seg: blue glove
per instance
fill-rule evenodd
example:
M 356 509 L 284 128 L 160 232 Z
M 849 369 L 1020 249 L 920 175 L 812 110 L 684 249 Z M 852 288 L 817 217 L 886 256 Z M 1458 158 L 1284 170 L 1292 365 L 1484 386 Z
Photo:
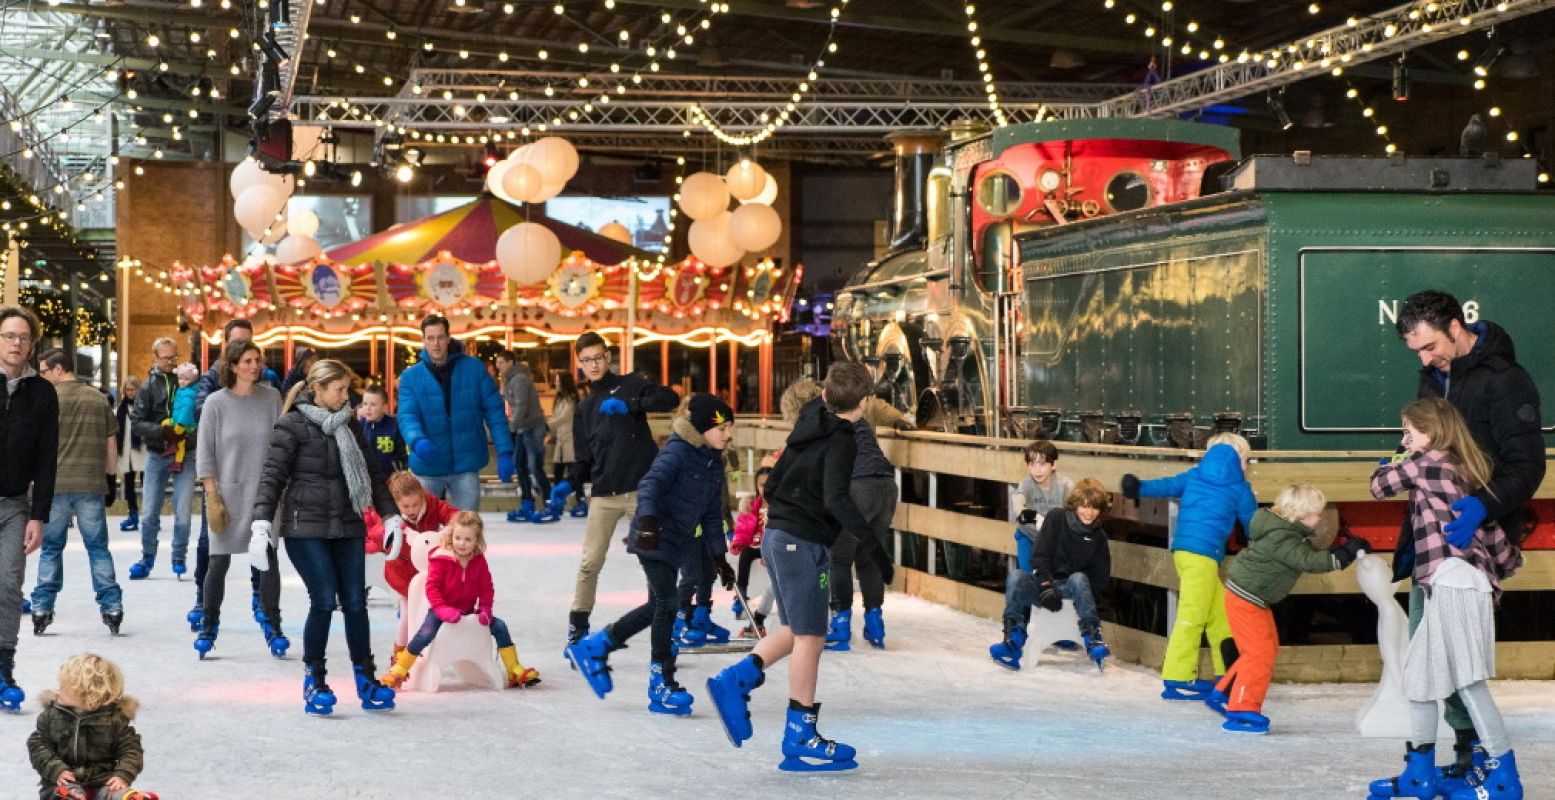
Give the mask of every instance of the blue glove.
M 414 443 L 412 447 L 412 451 L 417 458 L 425 462 L 429 462 L 436 459 L 438 452 L 436 445 L 428 438 L 421 438 Z
M 573 492 L 573 488 L 569 482 L 564 480 L 556 484 L 553 488 L 548 499 L 550 504 L 560 507 L 564 505 L 568 496 Z
M 606 415 L 625 415 L 629 413 L 628 405 L 622 400 L 611 396 L 599 404 L 599 412 Z
M 498 454 L 497 459 L 497 471 L 500 482 L 505 483 L 512 481 L 514 476 L 515 468 L 513 457 L 507 454 Z
M 1385 457 L 1379 460 L 1379 466 L 1388 466 L 1395 462 L 1392 460 L 1394 459 Z
M 1476 531 L 1486 519 L 1487 511 L 1482 501 L 1473 495 L 1458 500 L 1451 505 L 1451 509 L 1459 514 L 1455 519 L 1443 527 L 1449 545 L 1458 550 L 1466 550 L 1471 544 Z

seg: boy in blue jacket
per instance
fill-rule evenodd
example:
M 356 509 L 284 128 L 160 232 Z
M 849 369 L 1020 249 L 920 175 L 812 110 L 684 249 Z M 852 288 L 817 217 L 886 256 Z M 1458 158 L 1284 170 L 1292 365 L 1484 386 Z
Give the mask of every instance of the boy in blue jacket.
M 603 628 L 568 646 L 567 655 L 602 700 L 613 687 L 607 662 L 609 652 L 625 647 L 628 639 L 650 625 L 651 659 L 648 692 L 650 712 L 684 716 L 692 711 L 693 696 L 676 682 L 671 633 L 678 605 L 677 576 L 685 562 L 704 558 L 704 544 L 696 537 L 699 525 L 703 531 L 722 531 L 724 481 L 724 450 L 732 438 L 734 414 L 728 405 L 713 395 L 695 394 L 672 423 L 673 432 L 637 487 L 635 516 L 627 537 L 628 552 L 638 556 L 648 582 L 649 600 Z
M 1207 633 L 1216 677 L 1226 674 L 1223 646 L 1232 636 L 1225 609 L 1224 592 L 1218 570 L 1235 523 L 1240 522 L 1246 532 L 1258 505 L 1245 475 L 1250 446 L 1242 436 L 1225 432 L 1211 438 L 1199 465 L 1172 477 L 1143 481 L 1131 474 L 1123 476 L 1122 493 L 1126 498 L 1159 497 L 1182 498 L 1170 544 L 1179 583 L 1177 615 L 1169 637 L 1162 670 L 1163 699 L 1203 701 L 1214 688 L 1214 681 L 1198 679 L 1200 639 Z

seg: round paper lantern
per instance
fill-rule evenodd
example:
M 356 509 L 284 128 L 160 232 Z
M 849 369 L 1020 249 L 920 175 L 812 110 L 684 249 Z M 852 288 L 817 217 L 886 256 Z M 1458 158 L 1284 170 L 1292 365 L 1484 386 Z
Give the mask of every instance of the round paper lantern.
M 747 200 L 756 196 L 764 189 L 767 172 L 755 162 L 748 159 L 742 159 L 730 168 L 725 177 L 725 182 L 730 194 L 737 200 Z
M 773 246 L 780 237 L 782 226 L 778 213 L 768 205 L 756 204 L 747 204 L 739 207 L 730 214 L 729 237 L 732 243 L 749 252 L 762 252 Z
M 562 182 L 552 183 L 547 182 L 533 197 L 532 202 L 538 203 L 547 201 L 560 194 L 567 184 L 563 180 Z
M 272 186 L 285 195 L 290 195 L 292 185 L 290 176 L 265 172 L 254 158 L 245 158 L 234 170 L 229 179 L 229 186 L 235 198 L 239 197 L 249 188 L 256 186 Z
M 507 168 L 502 178 L 502 186 L 507 195 L 521 202 L 540 202 L 539 195 L 545 184 L 539 170 L 529 163 L 507 163 Z
M 262 250 L 256 250 L 246 257 L 241 265 L 246 268 L 251 268 L 265 265 L 270 258 L 268 254 Z
M 633 243 L 633 237 L 630 231 L 623 225 L 617 221 L 613 221 L 601 227 L 598 232 L 602 236 L 620 243 L 630 245 Z
M 307 237 L 314 237 L 320 226 L 320 221 L 313 211 L 306 209 L 288 210 L 286 226 L 291 235 Z
M 699 172 L 686 177 L 680 188 L 680 207 L 688 216 L 697 221 L 707 220 L 727 211 L 729 203 L 729 191 L 722 178 L 714 173 L 706 172 Z
M 761 192 L 754 197 L 739 201 L 743 204 L 752 203 L 756 204 L 769 205 L 775 200 L 778 192 L 778 186 L 774 177 L 767 172 L 764 186 Z
M 322 248 L 316 240 L 309 236 L 293 233 L 279 243 L 276 252 L 277 262 L 283 264 L 295 264 L 316 257 L 322 253 Z
M 729 233 L 731 214 L 726 211 L 709 219 L 694 221 L 688 231 L 688 242 L 692 253 L 707 265 L 714 267 L 724 267 L 736 263 L 745 255 L 745 251 L 731 241 Z
M 521 285 L 530 285 L 542 282 L 556 269 L 562 257 L 561 243 L 551 230 L 539 223 L 525 222 L 507 229 L 499 238 L 496 244 L 497 260 L 505 276 Z
M 288 219 L 284 217 L 270 221 L 268 236 L 264 232 L 264 228 L 252 234 L 264 245 L 275 245 L 288 236 L 289 230 Z
M 504 176 L 514 163 L 507 160 L 501 160 L 491 167 L 486 174 L 485 185 L 489 192 L 508 203 L 516 204 L 520 202 L 507 193 L 503 186 Z
M 284 209 L 286 198 L 278 188 L 267 185 L 248 186 L 238 197 L 234 205 L 234 214 L 237 221 L 242 228 L 257 238 L 265 228 L 270 226 L 275 220 L 276 215 Z
M 576 174 L 579 164 L 579 157 L 574 147 L 567 141 L 559 137 L 545 137 L 531 144 L 523 160 L 538 170 L 546 185 L 563 184 Z

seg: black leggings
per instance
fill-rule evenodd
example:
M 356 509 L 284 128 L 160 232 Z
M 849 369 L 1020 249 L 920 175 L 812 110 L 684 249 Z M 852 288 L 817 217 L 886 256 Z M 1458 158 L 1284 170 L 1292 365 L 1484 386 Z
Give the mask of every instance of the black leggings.
M 650 625 L 651 659 L 671 667 L 674 662 L 671 650 L 671 636 L 676 609 L 676 583 L 677 571 L 674 565 L 663 561 L 646 559 L 638 555 L 647 580 L 649 597 L 647 602 L 629 611 L 606 629 L 614 646 L 624 646 L 627 640 Z
M 736 586 L 742 596 L 749 600 L 748 588 L 752 565 L 760 563 L 761 555 L 760 547 L 747 547 L 740 553 L 736 573 Z
M 830 574 L 831 606 L 833 611 L 842 611 L 852 607 L 854 585 L 853 574 L 856 568 L 859 588 L 866 610 L 882 607 L 884 598 L 884 583 L 874 549 L 884 549 L 877 539 L 867 535 L 863 541 L 849 532 L 843 531 L 831 548 L 831 569 Z
M 122 486 L 128 509 L 130 514 L 138 515 L 139 505 L 139 493 L 135 488 L 135 471 L 127 471 L 122 474 Z M 113 476 L 109 476 L 108 485 L 109 489 L 105 505 L 112 506 L 117 500 L 120 488 L 121 480 L 115 480 Z
M 225 592 L 225 582 L 233 555 L 210 555 L 203 585 L 203 607 L 205 626 L 212 627 L 219 623 Z M 269 569 L 259 573 L 258 585 L 261 607 L 267 618 L 269 624 L 279 632 L 281 620 L 279 605 L 279 576 L 276 550 L 272 547 L 269 551 Z
M 571 462 L 559 462 L 553 464 L 553 477 L 552 481 L 553 487 L 565 481 L 571 466 Z M 576 496 L 580 502 L 584 499 L 582 492 L 583 486 L 573 486 L 571 496 Z

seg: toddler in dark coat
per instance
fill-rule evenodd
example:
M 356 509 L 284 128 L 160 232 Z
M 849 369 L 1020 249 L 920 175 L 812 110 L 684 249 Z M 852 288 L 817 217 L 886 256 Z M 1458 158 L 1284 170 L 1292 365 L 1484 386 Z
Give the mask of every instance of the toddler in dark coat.
M 40 699 L 44 709 L 27 743 L 31 763 L 40 775 L 40 799 L 49 800 L 60 797 L 107 800 L 155 800 L 157 796 L 130 788 L 144 766 L 140 737 L 131 723 L 138 709 L 138 701 L 124 694 L 122 673 L 115 663 L 95 654 L 78 654 L 63 662 L 58 673 L 59 690 L 44 693 Z

